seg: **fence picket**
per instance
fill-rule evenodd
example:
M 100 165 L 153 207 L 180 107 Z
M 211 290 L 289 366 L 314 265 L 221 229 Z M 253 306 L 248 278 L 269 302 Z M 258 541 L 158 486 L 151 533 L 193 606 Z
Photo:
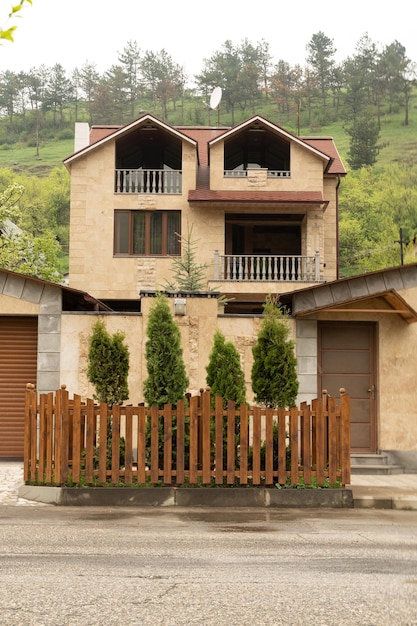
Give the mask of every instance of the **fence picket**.
M 177 429 L 176 434 L 176 483 L 181 485 L 184 481 L 185 457 L 185 407 L 184 400 L 182 400 L 177 403 L 176 412 L 176 425 Z
M 172 405 L 165 405 L 163 413 L 164 435 L 164 453 L 163 482 L 166 484 L 170 484 L 172 479 L 172 473 L 171 475 L 172 467 Z
M 273 484 L 274 455 L 273 444 L 273 411 L 271 408 L 267 408 L 265 412 L 265 484 L 269 485 Z
M 94 446 L 94 433 L 95 429 L 94 401 L 88 398 L 86 406 L 86 431 L 85 464 L 85 478 L 87 484 L 93 484 L 93 468 Z
M 198 480 L 198 445 L 199 441 L 198 436 L 198 420 L 199 398 L 200 397 L 196 396 L 190 398 L 190 421 L 189 466 L 189 482 L 193 485 L 197 484 Z
M 286 429 L 286 425 L 287 411 L 282 408 L 278 410 L 278 448 L 277 452 L 278 456 L 278 481 L 280 485 L 284 485 L 286 483 L 287 475 L 287 470 L 286 465 L 287 459 L 286 440 L 287 436 Z
M 72 452 L 71 456 L 72 468 L 72 480 L 74 483 L 78 483 L 80 479 L 80 465 L 82 445 L 81 438 L 81 397 L 78 395 L 74 395 L 72 407 L 73 411 L 72 420 Z
M 108 440 L 108 408 L 106 403 L 100 403 L 99 408 L 99 434 L 98 441 L 99 445 L 98 456 L 98 481 L 105 484 L 107 477 L 107 455 L 109 445 Z
M 147 418 L 145 406 L 139 406 L 138 410 L 137 455 L 137 478 L 138 484 L 144 484 L 146 481 L 146 465 L 147 461 L 146 456 L 146 422 Z
M 233 485 L 235 480 L 235 429 L 236 407 L 235 403 L 229 399 L 227 407 L 227 484 Z
M 291 485 L 298 485 L 299 472 L 299 468 L 298 466 L 300 450 L 301 447 L 299 443 L 298 432 L 299 410 L 296 407 L 292 407 L 290 411 L 290 434 L 291 456 Z
M 126 484 L 132 484 L 133 456 L 133 407 L 129 406 L 125 408 L 125 453 L 124 464 L 125 470 L 124 479 Z
M 252 447 L 253 451 L 252 458 L 252 465 L 253 485 L 259 485 L 261 480 L 261 412 L 259 407 L 253 407 L 253 438 Z
M 210 427 L 211 421 L 211 401 L 209 391 L 204 391 L 201 399 L 202 417 L 202 439 L 204 443 L 202 447 L 202 480 L 203 484 L 210 484 L 211 480 L 211 431 Z
M 332 484 L 336 483 L 337 479 L 338 455 L 337 447 L 338 443 L 338 433 L 337 435 L 338 425 L 336 415 L 336 402 L 329 402 L 326 396 L 326 401 L 328 413 L 328 448 L 329 470 L 329 482 Z
M 248 406 L 247 404 L 240 404 L 240 446 L 239 469 L 239 483 L 245 486 L 248 482 L 248 457 L 249 435 Z
M 43 411 L 45 412 L 46 434 L 46 480 L 50 485 L 53 481 L 55 463 L 54 454 L 54 441 L 55 443 L 54 431 L 56 423 L 56 414 L 54 411 L 54 407 L 53 392 L 46 394 L 46 404 L 43 405 Z M 36 421 L 36 405 L 35 408 L 34 415 Z M 36 401 L 36 394 L 34 394 L 35 403 Z M 41 413 L 42 415 L 42 408 Z
M 223 403 L 222 397 L 216 396 L 215 401 L 215 469 L 215 483 L 219 485 L 223 484 L 223 468 L 224 464 L 223 455 L 223 422 L 224 418 Z

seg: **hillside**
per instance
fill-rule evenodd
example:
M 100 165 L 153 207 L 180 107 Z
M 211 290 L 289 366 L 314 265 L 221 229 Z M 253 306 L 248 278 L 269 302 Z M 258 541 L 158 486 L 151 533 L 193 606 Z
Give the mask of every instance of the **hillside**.
M 30 142 L 9 144 L 5 143 L 0 145 L 0 167 L 10 168 L 17 173 L 30 173 L 40 176 L 46 175 L 51 168 L 62 166 L 62 161 L 73 152 L 73 138 L 60 139 L 58 131 L 55 137 L 49 133 L 47 138 L 40 141 L 39 156 L 36 156 L 36 147 Z M 381 122 L 380 142 L 383 146 L 378 156 L 376 166 L 384 168 L 388 167 L 391 163 L 406 162 L 410 164 L 417 164 L 417 91 L 410 100 L 409 125 L 404 126 L 404 114 L 402 110 L 395 113 L 382 115 Z M 321 135 L 327 135 L 333 137 L 340 154 L 346 166 L 349 147 L 349 138 L 343 127 L 343 121 L 338 121 L 328 125 L 300 126 L 300 136 Z M 296 114 L 283 116 L 276 113 L 275 108 L 272 104 L 268 106 L 258 106 L 256 112 L 293 133 L 298 134 Z M 175 111 L 170 111 L 168 117 L 168 123 L 176 125 L 196 125 L 189 119 L 193 116 L 186 110 L 180 115 Z M 220 126 L 231 126 L 231 115 L 225 110 L 220 110 Z M 249 109 L 235 113 L 235 124 L 252 116 Z M 206 121 L 197 125 L 217 125 L 217 119 L 212 119 L 218 115 L 212 111 L 210 116 L 205 113 Z M 149 111 L 158 116 L 159 112 Z M 66 138 L 71 133 L 67 129 Z M 187 121 L 181 122 L 184 117 Z

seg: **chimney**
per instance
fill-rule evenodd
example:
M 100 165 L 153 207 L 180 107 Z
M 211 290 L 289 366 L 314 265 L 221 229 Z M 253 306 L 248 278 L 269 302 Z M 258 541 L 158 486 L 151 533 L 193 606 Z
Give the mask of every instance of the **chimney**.
M 89 124 L 85 122 L 76 122 L 75 125 L 74 151 L 75 152 L 80 150 L 89 145 L 89 141 L 90 131 Z

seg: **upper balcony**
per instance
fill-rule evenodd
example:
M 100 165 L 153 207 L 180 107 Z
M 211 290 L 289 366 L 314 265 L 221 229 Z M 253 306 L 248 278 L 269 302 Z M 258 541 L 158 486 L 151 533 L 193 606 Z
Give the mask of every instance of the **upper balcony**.
M 171 135 L 151 122 L 118 139 L 116 143 L 116 162 L 114 187 L 115 193 L 126 194 L 182 194 L 182 164 L 183 152 L 181 139 Z
M 115 192 L 129 194 L 182 194 L 182 170 L 158 169 L 144 169 L 115 169 Z

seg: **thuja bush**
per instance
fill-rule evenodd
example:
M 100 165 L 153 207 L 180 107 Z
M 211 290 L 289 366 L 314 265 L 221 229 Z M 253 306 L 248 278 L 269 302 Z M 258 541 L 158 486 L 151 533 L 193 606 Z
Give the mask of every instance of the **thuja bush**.
M 152 305 L 150 310 L 147 328 L 147 340 L 145 346 L 145 354 L 148 376 L 144 383 L 144 397 L 146 403 L 149 407 L 156 406 L 161 409 L 166 404 L 174 405 L 180 400 L 184 399 L 189 382 L 186 373 L 181 344 L 180 330 L 175 322 L 170 309 L 167 297 L 159 293 Z M 160 417 L 158 430 L 159 452 L 159 462 L 163 463 L 163 444 L 164 440 L 163 425 L 163 419 Z M 175 450 L 176 434 L 176 419 L 175 414 L 172 418 L 173 442 L 173 450 Z M 151 438 L 149 419 L 147 423 L 146 439 L 148 452 L 150 448 Z
M 225 337 L 221 331 L 217 329 L 214 336 L 213 345 L 209 358 L 209 362 L 206 368 L 207 374 L 206 380 L 207 384 L 210 388 L 213 400 L 216 395 L 223 397 L 225 404 L 229 399 L 239 404 L 246 402 L 246 392 L 244 374 L 241 364 L 239 354 L 234 344 L 230 341 L 226 341 Z
M 120 331 L 111 336 L 100 319 L 94 325 L 89 344 L 87 378 L 95 387 L 94 398 L 99 402 L 104 402 L 111 406 L 115 404 L 120 404 L 129 397 L 127 380 L 129 369 L 129 351 L 124 342 L 125 335 Z
M 276 408 L 295 407 L 298 390 L 298 382 L 296 370 L 296 360 L 294 351 L 295 343 L 289 339 L 290 328 L 288 322 L 288 315 L 278 307 L 276 302 L 272 298 L 268 298 L 264 306 L 264 314 L 256 344 L 253 348 L 252 385 L 255 401 L 267 407 Z
M 87 375 L 89 380 L 95 387 L 94 397 L 97 401 L 106 403 L 110 406 L 120 404 L 129 397 L 128 388 L 129 352 L 127 347 L 124 343 L 125 335 L 120 332 L 110 335 L 103 322 L 99 320 L 94 324 L 89 346 Z M 107 424 L 107 437 L 106 466 L 110 470 L 112 461 L 112 420 L 108 417 Z M 124 448 L 125 442 L 123 437 L 120 437 L 119 460 L 120 465 L 124 465 Z M 98 463 L 98 447 L 95 452 L 95 458 Z

